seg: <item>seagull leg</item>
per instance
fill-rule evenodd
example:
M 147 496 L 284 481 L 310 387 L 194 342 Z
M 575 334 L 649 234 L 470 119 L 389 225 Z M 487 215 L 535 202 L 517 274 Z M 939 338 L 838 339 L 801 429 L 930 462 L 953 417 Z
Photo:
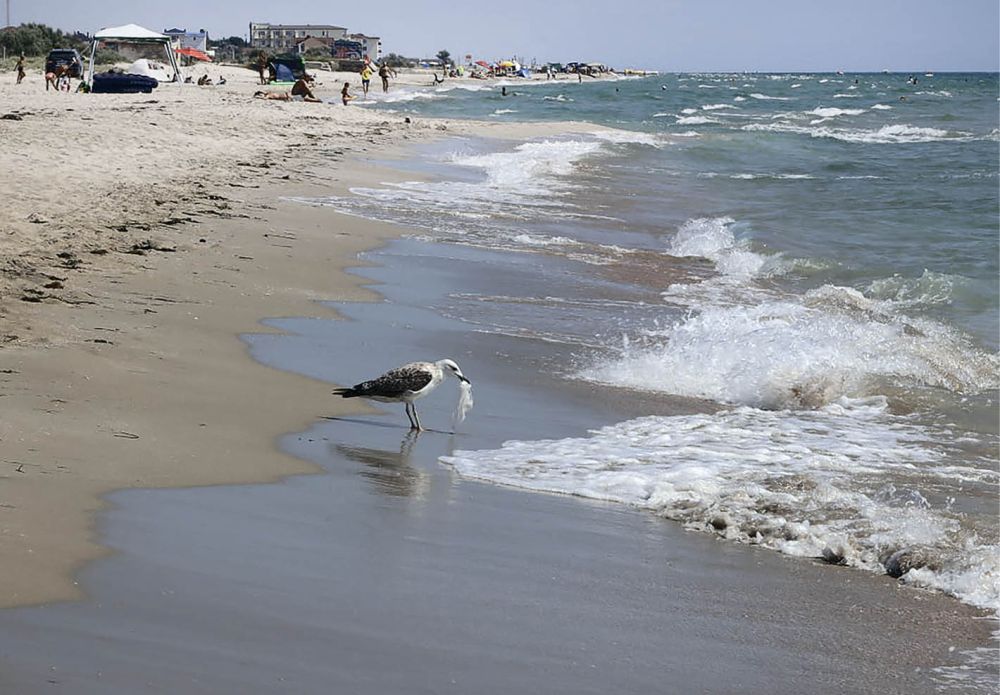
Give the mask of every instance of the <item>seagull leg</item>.
M 410 401 L 405 404 L 406 413 L 409 419 L 412 430 L 422 431 L 422 428 L 417 417 L 415 407 Z

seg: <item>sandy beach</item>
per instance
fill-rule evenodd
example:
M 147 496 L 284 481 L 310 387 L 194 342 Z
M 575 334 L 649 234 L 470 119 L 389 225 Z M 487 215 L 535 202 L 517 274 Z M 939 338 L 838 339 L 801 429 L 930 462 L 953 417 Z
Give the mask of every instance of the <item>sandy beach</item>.
M 324 215 L 278 201 L 278 197 L 324 193 L 340 182 L 360 183 L 373 174 L 363 159 L 404 144 L 470 128 L 513 137 L 546 132 L 544 125 L 516 128 L 442 120 L 415 122 L 336 103 L 345 78 L 359 91 L 357 74 L 317 72 L 316 94 L 336 105 L 255 100 L 256 73 L 237 67 L 213 66 L 190 71 L 227 79 L 225 86 L 165 85 L 148 95 L 92 95 L 46 92 L 41 73 L 32 73 L 18 86 L 11 72 L 0 76 L 3 189 L 8 195 L 0 233 L 0 372 L 5 416 L 0 424 L 3 490 L 0 556 L 8 570 L 0 580 L 0 607 L 80 597 L 71 577 L 73 570 L 103 552 L 91 529 L 101 493 L 124 487 L 184 486 L 261 481 L 310 469 L 306 463 L 273 452 L 273 436 L 304 426 L 321 405 L 336 411 L 325 386 L 262 370 L 247 359 L 234 335 L 253 330 L 260 318 L 323 312 L 311 300 L 368 296 L 342 268 L 356 263 L 356 253 L 400 232 L 346 219 L 335 233 L 324 227 Z M 250 403 L 260 396 L 300 405 L 279 422 L 273 412 L 257 411 L 251 422 L 233 403 Z M 393 87 L 427 85 L 430 74 L 403 72 Z
M 3 446 L 3 517 L 0 551 L 5 568 L 0 604 L 6 606 L 77 597 L 71 571 L 102 552 L 91 529 L 100 493 L 125 486 L 195 485 L 270 479 L 309 468 L 301 462 L 273 452 L 272 436 L 307 423 L 291 409 L 285 423 L 261 409 L 255 426 L 231 404 L 256 400 L 262 393 L 280 401 L 329 405 L 325 387 L 264 370 L 249 380 L 246 371 L 257 371 L 233 335 L 252 329 L 261 316 L 318 311 L 309 300 L 329 296 L 363 296 L 355 280 L 335 271 L 351 262 L 357 251 L 378 242 L 378 232 L 332 234 L 304 210 L 290 216 L 274 206 L 274 187 L 301 192 L 315 183 L 314 164 L 413 137 L 430 126 L 406 126 L 360 109 L 253 100 L 250 72 L 230 69 L 230 88 L 165 87 L 151 95 L 91 95 L 46 93 L 37 75 L 19 87 L 5 74 L 0 89 L 14 119 L 0 121 L 7 199 L 0 242 L 4 267 L 0 279 L 4 416 L 0 429 Z
M 407 323 L 399 308 L 436 289 L 430 280 L 409 298 L 402 269 L 359 268 L 358 253 L 388 244 L 390 261 L 400 229 L 288 201 L 394 177 L 375 163 L 417 142 L 472 129 L 502 138 L 541 134 L 554 125 L 508 126 L 416 119 L 361 108 L 253 99 L 255 74 L 238 68 L 210 67 L 209 75 L 226 74 L 225 87 L 163 86 L 150 95 L 46 94 L 39 74 L 17 87 L 11 74 L 0 75 L 0 163 L 7 202 L 0 229 L 0 448 L 0 609 L 0 687 L 20 694 L 59 684 L 69 692 L 328 692 L 333 686 L 349 692 L 788 692 L 935 692 L 926 670 L 988 642 L 992 624 L 981 610 L 871 574 L 832 579 L 832 573 L 852 572 L 714 540 L 633 510 L 464 481 L 437 460 L 457 448 L 493 447 L 524 430 L 514 426 L 548 419 L 536 436 L 572 436 L 577 426 L 650 405 L 595 400 L 585 386 L 550 386 L 582 392 L 521 407 L 508 387 L 536 382 L 539 375 L 493 365 L 498 349 L 441 320 L 408 331 L 405 343 L 380 340 L 382 328 Z M 341 315 L 340 334 L 316 333 L 350 375 L 415 352 L 454 353 L 483 387 L 475 415 L 485 423 L 477 435 L 406 440 L 401 411 L 374 420 L 373 408 L 329 396 L 337 375 L 325 361 L 290 369 L 295 334 Z M 321 74 L 317 94 L 335 101 L 343 75 Z M 399 82 L 426 85 L 426 74 L 413 74 Z M 202 488 L 172 493 L 152 488 Z

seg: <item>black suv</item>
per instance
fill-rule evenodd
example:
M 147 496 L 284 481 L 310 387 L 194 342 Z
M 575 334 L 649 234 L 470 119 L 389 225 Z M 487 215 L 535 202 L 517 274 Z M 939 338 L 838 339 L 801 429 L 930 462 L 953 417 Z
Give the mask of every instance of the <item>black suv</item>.
M 72 66 L 70 76 L 80 79 L 83 77 L 83 60 L 78 50 L 74 49 L 53 49 L 48 55 L 46 59 L 45 68 L 46 73 L 54 72 L 58 67 L 66 65 Z

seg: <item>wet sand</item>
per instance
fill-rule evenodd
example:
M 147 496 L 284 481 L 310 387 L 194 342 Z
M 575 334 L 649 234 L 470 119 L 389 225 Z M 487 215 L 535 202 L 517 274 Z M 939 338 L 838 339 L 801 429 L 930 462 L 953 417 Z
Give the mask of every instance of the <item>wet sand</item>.
M 584 386 L 565 386 L 539 369 L 551 347 L 478 334 L 423 308 L 467 270 L 441 259 L 454 251 L 441 248 L 417 278 L 403 269 L 416 243 L 403 240 L 374 257 L 387 265 L 363 270 L 389 301 L 335 306 L 349 320 L 289 319 L 267 322 L 291 335 L 263 334 L 246 338 L 256 358 L 338 384 L 414 354 L 455 357 L 475 383 L 476 406 L 454 435 L 447 433 L 456 391 L 451 383 L 420 403 L 423 422 L 442 431 L 410 435 L 400 408 L 338 416 L 323 404 L 279 404 L 315 421 L 308 430 L 282 438 L 281 448 L 323 471 L 266 485 L 113 493 L 98 529 L 115 554 L 79 574 L 88 601 L 14 610 L 0 614 L 0 691 L 31 692 L 46 688 L 81 693 L 184 692 L 188 693 L 637 692 L 937 692 L 930 668 L 958 661 L 959 651 L 986 644 L 991 623 L 952 599 L 899 585 L 895 580 L 717 541 L 644 513 L 579 499 L 527 493 L 463 480 L 437 459 L 457 448 L 493 447 L 506 438 L 563 437 L 651 405 L 605 401 Z M 699 407 L 693 403 L 659 403 L 666 411 Z

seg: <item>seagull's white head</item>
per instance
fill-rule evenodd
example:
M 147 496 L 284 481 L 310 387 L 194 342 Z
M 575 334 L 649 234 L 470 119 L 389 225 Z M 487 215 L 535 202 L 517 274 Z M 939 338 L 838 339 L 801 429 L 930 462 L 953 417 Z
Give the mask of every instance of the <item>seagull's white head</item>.
M 435 363 L 444 371 L 445 375 L 450 374 L 454 376 L 462 382 L 469 384 L 471 383 L 464 375 L 456 362 L 450 359 L 443 359 Z

